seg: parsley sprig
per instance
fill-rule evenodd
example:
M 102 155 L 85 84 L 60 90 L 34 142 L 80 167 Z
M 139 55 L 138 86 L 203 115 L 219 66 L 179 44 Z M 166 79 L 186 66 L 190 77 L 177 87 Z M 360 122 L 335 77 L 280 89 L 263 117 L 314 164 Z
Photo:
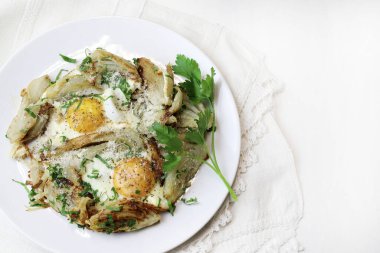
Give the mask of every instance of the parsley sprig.
M 179 85 L 184 89 L 190 100 L 195 106 L 201 103 L 206 106 L 206 110 L 202 112 L 198 115 L 197 125 L 197 129 L 192 129 L 187 132 L 185 136 L 186 140 L 192 143 L 198 144 L 203 146 L 207 153 L 211 162 L 204 161 L 220 178 L 228 189 L 232 199 L 236 202 L 237 197 L 234 191 L 223 175 L 220 168 L 216 157 L 215 146 L 215 120 L 214 97 L 214 80 L 215 72 L 214 68 L 211 68 L 211 73 L 202 78 L 201 72 L 198 64 L 195 60 L 182 55 L 177 55 L 176 59 L 176 63 L 173 67 L 174 73 L 187 79 Z M 205 133 L 209 127 L 208 128 L 210 120 L 212 121 L 211 132 L 211 152 L 205 140 Z

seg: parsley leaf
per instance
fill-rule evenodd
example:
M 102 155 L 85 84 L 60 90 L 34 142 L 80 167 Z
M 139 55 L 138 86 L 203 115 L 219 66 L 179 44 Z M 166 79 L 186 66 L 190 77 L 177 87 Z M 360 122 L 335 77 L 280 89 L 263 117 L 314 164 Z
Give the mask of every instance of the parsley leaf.
M 169 126 L 163 125 L 157 122 L 155 122 L 150 128 L 151 131 L 155 133 L 157 139 L 160 144 L 164 145 L 164 150 L 168 153 L 164 155 L 165 160 L 163 166 L 164 172 L 168 172 L 174 169 L 181 163 L 182 159 L 181 152 L 183 151 L 182 142 L 179 138 L 177 131 L 173 128 Z
M 168 153 L 168 154 L 164 156 L 165 160 L 163 164 L 163 170 L 164 172 L 168 172 L 174 169 L 180 164 L 182 160 L 182 156 L 178 155 L 174 155 L 173 153 Z
M 69 57 L 62 54 L 59 54 L 64 61 L 71 63 L 76 63 L 77 61 L 78 60 Z
M 205 111 L 199 113 L 198 115 L 198 119 L 196 120 L 198 127 L 198 128 L 194 130 L 195 129 L 190 130 L 186 133 L 185 138 L 188 141 L 192 143 L 199 144 L 204 144 L 205 142 L 205 132 L 207 131 L 209 123 L 211 119 L 211 113 L 212 115 L 210 108 L 206 108 Z
M 202 80 L 201 85 L 202 96 L 209 98 L 212 102 L 213 101 L 214 91 L 214 81 L 215 71 L 213 67 L 211 69 L 211 75 L 206 75 L 206 78 Z
M 154 132 L 159 143 L 165 145 L 164 149 L 169 152 L 178 152 L 182 150 L 182 141 L 179 139 L 177 131 L 173 128 L 169 126 L 163 125 L 157 122 L 154 122 L 150 128 L 151 131 Z
M 199 82 L 201 79 L 201 71 L 200 71 L 198 63 L 193 59 L 191 59 L 183 55 L 177 55 L 176 59 L 176 63 L 173 67 L 174 72 L 178 75 L 185 77 L 190 80 L 194 80 Z
M 214 85 L 214 80 L 215 72 L 214 68 L 211 68 L 211 74 L 206 76 L 206 78 L 202 80 L 201 73 L 198 64 L 194 59 L 188 58 L 183 55 L 177 55 L 176 61 L 176 65 L 173 66 L 174 73 L 181 76 L 185 77 L 187 80 L 179 85 L 183 88 L 191 101 L 195 104 L 205 101 L 213 101 Z
M 211 68 L 211 74 L 208 74 L 203 80 L 198 64 L 195 60 L 182 55 L 177 55 L 176 60 L 176 64 L 173 68 L 175 74 L 185 77 L 186 79 L 183 83 L 179 83 L 181 87 L 186 93 L 191 102 L 195 105 L 201 103 L 206 106 L 207 106 L 205 111 L 198 115 L 197 125 L 198 125 L 197 129 L 190 129 L 185 135 L 185 140 L 195 144 L 202 145 L 207 152 L 210 162 L 206 161 L 205 162 L 221 179 L 229 191 L 230 195 L 235 202 L 237 197 L 234 191 L 223 175 L 216 158 L 215 145 L 214 139 L 215 127 L 214 93 L 214 80 L 215 72 L 214 68 Z M 205 139 L 205 132 L 207 131 L 210 119 L 212 123 L 211 134 L 211 153 Z

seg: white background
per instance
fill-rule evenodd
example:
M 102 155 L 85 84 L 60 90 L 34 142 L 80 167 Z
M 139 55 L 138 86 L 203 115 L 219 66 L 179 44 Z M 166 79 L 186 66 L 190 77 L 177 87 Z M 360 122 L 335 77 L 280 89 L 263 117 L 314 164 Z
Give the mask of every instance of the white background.
M 285 90 L 276 98 L 276 118 L 293 150 L 304 196 L 304 216 L 298 229 L 298 239 L 306 251 L 315 253 L 328 252 L 380 252 L 380 96 L 380 1 L 337 1 L 273 0 L 266 1 L 196 0 L 186 1 L 165 0 L 154 1 L 181 11 L 199 16 L 209 21 L 223 24 L 247 40 L 257 49 L 266 55 L 267 63 L 272 72 L 285 83 Z M 0 249 L 9 249 L 5 252 L 16 252 L 28 248 L 28 252 L 45 252 L 31 243 L 18 234 L 1 215 L 0 220 L 1 230 Z M 4 48 L 10 42 L 0 38 Z

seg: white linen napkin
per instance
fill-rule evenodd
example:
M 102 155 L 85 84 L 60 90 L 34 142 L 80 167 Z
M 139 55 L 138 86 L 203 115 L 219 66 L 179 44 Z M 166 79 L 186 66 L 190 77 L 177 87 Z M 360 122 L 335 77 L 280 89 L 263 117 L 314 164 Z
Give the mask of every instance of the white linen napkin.
M 151 2 L 134 0 L 86 1 L 68 0 L 64 1 L 54 0 L 50 1 L 32 0 L 25 2 L 7 0 L 0 8 L 0 64 L 13 51 L 26 43 L 32 38 L 64 22 L 102 15 L 116 15 L 142 18 L 165 26 L 186 37 L 208 54 L 221 71 L 229 84 L 238 106 L 242 129 L 242 151 L 238 174 L 233 187 L 239 195 L 238 202 L 231 204 L 228 199 L 217 214 L 199 233 L 182 245 L 172 251 L 177 252 L 298 252 L 300 247 L 296 239 L 296 230 L 302 215 L 303 206 L 301 193 L 291 150 L 272 116 L 274 94 L 280 89 L 281 85 L 265 67 L 263 57 L 232 32 L 219 25 L 210 23 L 198 18 L 181 13 Z M 1 214 L 0 221 L 4 225 L 0 227 L 0 248 L 14 252 L 46 252 L 37 246 L 26 240 L 11 228 L 5 217 Z

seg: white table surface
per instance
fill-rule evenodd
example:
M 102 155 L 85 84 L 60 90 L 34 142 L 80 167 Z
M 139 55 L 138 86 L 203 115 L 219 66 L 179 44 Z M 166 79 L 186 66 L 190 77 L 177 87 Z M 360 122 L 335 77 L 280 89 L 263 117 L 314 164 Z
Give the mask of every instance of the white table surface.
M 273 0 L 266 1 L 196 0 L 188 1 L 164 0 L 157 2 L 188 13 L 202 17 L 207 20 L 225 25 L 247 40 L 257 49 L 267 56 L 267 63 L 270 68 L 285 84 L 285 89 L 276 99 L 276 118 L 293 150 L 304 196 L 304 217 L 299 226 L 298 237 L 306 252 L 332 252 L 337 253 L 380 252 L 380 154 L 380 119 L 380 1 L 337 1 Z M 45 252 L 18 233 L 1 214 L 0 219 L 0 252 Z

